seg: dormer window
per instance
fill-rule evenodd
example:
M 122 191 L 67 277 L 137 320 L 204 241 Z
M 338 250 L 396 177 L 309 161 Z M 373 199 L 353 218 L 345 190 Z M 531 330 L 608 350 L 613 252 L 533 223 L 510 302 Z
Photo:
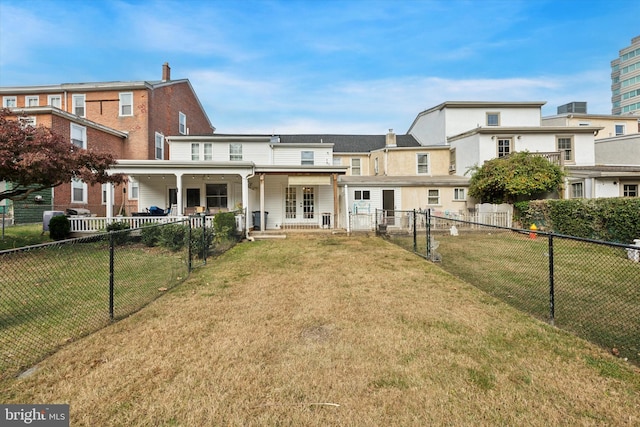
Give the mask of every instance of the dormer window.
M 314 152 L 312 151 L 302 151 L 301 154 L 301 165 L 314 165 Z
M 488 112 L 486 115 L 486 122 L 487 126 L 500 126 L 500 113 L 494 112 Z

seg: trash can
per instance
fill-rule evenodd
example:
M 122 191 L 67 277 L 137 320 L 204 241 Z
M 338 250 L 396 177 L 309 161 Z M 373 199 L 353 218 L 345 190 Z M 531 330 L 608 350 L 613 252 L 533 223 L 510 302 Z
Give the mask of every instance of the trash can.
M 252 212 L 253 216 L 253 222 L 254 230 L 261 230 L 261 225 L 260 220 L 261 214 L 260 216 L 260 211 L 254 211 Z M 267 220 L 268 213 L 266 210 L 264 213 L 265 223 L 264 229 L 265 228 L 266 230 L 268 221 Z
M 327 229 L 331 228 L 331 213 L 327 212 L 323 212 L 325 213 L 322 213 L 322 228 L 326 228 Z

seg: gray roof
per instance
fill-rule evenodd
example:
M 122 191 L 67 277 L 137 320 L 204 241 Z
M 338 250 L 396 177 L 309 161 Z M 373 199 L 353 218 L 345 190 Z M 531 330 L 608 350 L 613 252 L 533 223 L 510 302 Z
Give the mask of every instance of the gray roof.
M 280 135 L 280 142 L 284 144 L 308 144 L 329 143 L 334 144 L 334 153 L 349 153 L 362 152 L 364 153 L 384 148 L 386 143 L 386 135 L 347 135 L 325 134 L 301 134 L 297 135 Z M 417 140 L 411 135 L 396 135 L 396 147 L 421 147 Z

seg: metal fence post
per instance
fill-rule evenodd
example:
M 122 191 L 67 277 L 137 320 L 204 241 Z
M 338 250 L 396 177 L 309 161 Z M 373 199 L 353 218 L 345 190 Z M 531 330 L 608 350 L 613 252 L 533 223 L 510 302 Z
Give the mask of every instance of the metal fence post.
M 429 260 L 430 258 L 430 234 L 431 220 L 430 209 L 427 209 L 425 214 L 426 218 L 426 256 Z
M 413 211 L 413 251 L 416 252 L 417 252 L 417 222 L 416 220 L 417 216 L 415 208 Z
M 114 233 L 113 231 L 109 233 L 109 252 L 110 256 L 109 263 L 109 312 L 110 320 L 113 321 L 114 319 L 114 244 Z
M 192 252 L 191 247 L 192 247 L 191 243 L 192 235 L 192 219 L 189 215 L 188 220 L 188 272 L 190 273 L 192 270 Z
M 207 262 L 207 251 L 208 253 L 207 237 L 206 216 L 202 216 L 202 238 L 203 258 L 203 262 L 205 266 Z
M 549 257 L 549 298 L 550 320 L 550 324 L 554 326 L 555 314 L 555 307 L 554 298 L 555 300 L 554 291 L 554 256 L 553 241 L 553 237 L 552 233 L 549 233 L 548 243 Z

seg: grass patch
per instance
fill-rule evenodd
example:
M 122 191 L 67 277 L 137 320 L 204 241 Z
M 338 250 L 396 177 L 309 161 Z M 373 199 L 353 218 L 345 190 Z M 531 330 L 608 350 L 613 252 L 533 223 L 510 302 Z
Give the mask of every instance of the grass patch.
M 480 425 L 590 425 L 594 420 L 607 425 L 638 425 L 639 392 L 636 387 L 638 369 L 628 365 L 629 377 L 612 378 L 585 362 L 589 356 L 624 368 L 624 363 L 591 344 L 541 323 L 492 298 L 418 257 L 407 257 L 405 251 L 378 238 L 333 237 L 329 244 L 320 236 L 241 243 L 191 275 L 182 286 L 129 317 L 65 347 L 41 363 L 31 377 L 0 381 L 0 400 L 4 403 L 69 402 L 72 425 L 308 425 L 443 425 L 475 426 Z M 567 348 L 565 356 L 556 350 Z
M 52 242 L 48 232 L 42 233 L 42 224 L 27 224 L 25 225 L 6 226 L 4 230 L 4 238 L 0 238 L 0 251 L 19 248 L 38 244 Z

